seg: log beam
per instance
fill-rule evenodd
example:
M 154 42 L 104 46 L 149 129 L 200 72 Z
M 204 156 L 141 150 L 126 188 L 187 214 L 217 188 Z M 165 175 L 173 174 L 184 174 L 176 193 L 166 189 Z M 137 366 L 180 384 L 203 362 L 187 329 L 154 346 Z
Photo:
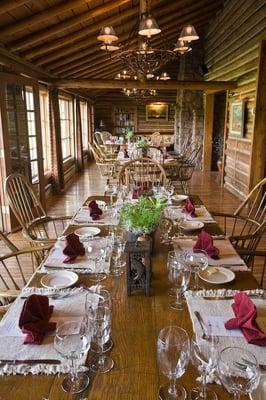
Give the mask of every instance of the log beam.
M 59 79 L 57 80 L 53 80 L 53 85 L 59 88 L 78 89 L 119 89 L 126 88 L 131 89 L 135 88 L 140 89 L 147 89 L 151 88 L 161 90 L 189 89 L 194 90 L 212 90 L 219 91 L 232 90 L 237 88 L 237 82 L 231 81 L 208 81 L 210 82 L 202 81 L 168 81 L 164 82 L 158 81 L 149 81 L 145 82 L 135 81 L 103 80 L 97 79 L 99 80 L 93 79 L 89 80 L 85 79 L 71 79 L 67 80 L 63 79 Z
M 20 6 L 21 5 L 28 3 L 31 0 L 2 0 L 0 6 L 0 14 L 2 14 Z

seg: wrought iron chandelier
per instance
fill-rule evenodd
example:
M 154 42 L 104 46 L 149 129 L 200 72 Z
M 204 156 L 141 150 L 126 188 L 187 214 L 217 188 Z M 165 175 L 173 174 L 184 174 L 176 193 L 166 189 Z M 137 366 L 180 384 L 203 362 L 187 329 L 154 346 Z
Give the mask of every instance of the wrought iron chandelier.
M 166 43 L 161 34 L 161 30 L 156 21 L 148 11 L 148 7 L 145 0 L 140 0 L 140 9 L 145 11 L 140 13 L 140 20 L 129 35 L 127 42 L 119 47 L 116 43 L 119 39 L 112 26 L 106 26 L 102 28 L 100 33 L 97 38 L 102 42 L 101 49 L 109 53 L 115 52 L 113 57 L 119 57 L 126 68 L 130 68 L 137 76 L 141 75 L 148 79 L 154 77 L 156 72 L 163 66 L 168 63 L 179 54 L 183 54 L 192 50 L 189 42 L 199 39 L 199 38 L 193 25 L 188 25 L 184 26 L 175 46 L 171 50 L 167 47 Z M 152 40 L 160 34 L 161 40 L 161 45 L 157 46 L 158 40 Z

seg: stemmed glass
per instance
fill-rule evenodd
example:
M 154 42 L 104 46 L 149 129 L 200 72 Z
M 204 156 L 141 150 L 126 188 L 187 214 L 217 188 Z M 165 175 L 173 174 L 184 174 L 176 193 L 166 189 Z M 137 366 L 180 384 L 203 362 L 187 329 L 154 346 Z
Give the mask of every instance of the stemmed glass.
M 194 290 L 199 290 L 199 272 L 207 268 L 208 266 L 208 257 L 205 251 L 201 250 L 196 250 L 198 251 L 191 252 L 187 252 L 186 257 L 185 255 L 185 260 L 188 265 L 190 265 L 191 271 L 192 273 L 193 271 L 195 275 Z
M 107 351 L 104 347 L 110 340 L 111 334 L 111 309 L 103 305 L 98 305 L 97 309 L 91 310 L 88 315 L 89 325 L 92 326 L 92 343 L 99 348 L 99 356 L 97 360 L 92 364 L 91 368 L 94 372 L 105 373 L 109 371 L 113 368 L 114 364 L 113 359 L 109 356 L 104 353 Z
M 59 323 L 57 327 L 54 339 L 54 347 L 61 357 L 71 361 L 70 373 L 65 378 L 62 383 L 62 387 L 64 391 L 72 393 L 79 393 L 85 390 L 88 386 L 89 382 L 89 378 L 86 373 L 78 371 L 76 361 L 84 356 L 90 347 L 91 337 L 90 326 L 83 323 L 84 322 L 71 321 L 69 322 Z
M 89 316 L 91 313 L 93 317 L 94 316 L 98 307 L 103 307 L 103 306 L 107 308 L 112 309 L 112 304 L 111 295 L 109 291 L 100 287 L 96 289 L 96 291 L 88 289 L 87 290 L 88 292 L 86 296 L 85 309 L 88 320 L 89 321 Z M 112 348 L 113 344 L 111 337 L 110 337 L 108 342 L 104 343 L 104 344 L 102 349 L 100 351 L 99 346 L 97 346 L 93 341 L 91 344 L 91 350 L 96 353 L 98 353 L 102 351 L 103 353 L 108 351 Z
M 159 396 L 161 400 L 184 400 L 186 397 L 186 391 L 182 386 L 176 385 L 176 380 L 184 374 L 189 361 L 190 351 L 190 344 L 187 332 L 181 328 L 176 326 L 168 326 L 160 331 L 157 341 L 157 356 L 159 367 L 163 375 L 164 375 L 168 378 L 170 382 L 159 389 Z
M 111 253 L 111 248 L 108 237 L 104 239 L 102 238 L 93 238 L 87 242 L 87 249 L 88 259 L 95 264 L 93 270 L 89 275 L 90 281 L 98 283 L 106 278 L 106 274 L 103 268 L 105 263 L 109 260 Z
M 209 332 L 209 337 L 208 341 L 206 340 L 197 341 L 196 334 L 191 339 L 191 360 L 193 365 L 197 368 L 201 375 L 201 387 L 192 389 L 190 395 L 191 400 L 217 400 L 217 396 L 216 393 L 208 388 L 206 380 L 208 375 L 215 373 L 217 365 L 218 353 L 217 347 L 219 340 L 217 336 L 213 336 L 211 332 Z
M 171 198 L 174 193 L 174 188 L 171 184 L 167 184 L 169 185 L 166 185 L 165 190 L 165 192 L 167 196 L 167 204 L 170 205 L 172 204 L 172 202 Z
M 182 296 L 187 289 L 189 284 L 191 271 L 189 266 L 185 263 L 177 259 L 174 262 L 170 263 L 168 271 L 168 278 L 170 282 L 170 283 L 174 285 L 175 295 L 175 296 L 174 300 L 170 301 L 170 303 L 171 307 L 178 310 L 182 310 L 183 308 L 182 300 Z
M 254 355 L 249 351 L 243 348 L 235 347 L 227 347 L 221 351 L 218 360 L 218 366 L 217 370 L 219 378 L 221 382 L 228 392 L 233 394 L 235 400 L 240 400 L 241 394 L 248 394 L 253 392 L 258 386 L 260 378 L 260 369 L 257 361 Z
M 123 274 L 122 265 L 123 265 L 120 259 L 125 249 L 126 242 L 123 236 L 116 235 L 113 239 L 112 252 L 112 256 L 111 256 L 113 263 L 112 261 L 112 266 L 110 274 L 112 276 L 120 276 Z
M 168 218 L 163 218 L 161 221 L 160 225 L 161 235 L 160 239 L 162 240 L 162 243 L 167 244 L 168 244 L 171 242 L 171 238 L 169 235 L 171 232 L 173 228 L 173 222 Z

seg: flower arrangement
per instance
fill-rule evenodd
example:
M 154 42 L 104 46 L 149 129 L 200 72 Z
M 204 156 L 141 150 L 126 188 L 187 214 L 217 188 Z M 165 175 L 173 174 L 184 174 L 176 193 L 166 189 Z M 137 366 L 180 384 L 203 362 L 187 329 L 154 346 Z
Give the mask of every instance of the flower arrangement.
M 125 136 L 128 141 L 129 141 L 133 138 L 134 134 L 132 130 L 133 129 L 127 128 L 127 130 Z
M 140 139 L 136 144 L 137 149 L 138 148 L 142 148 L 147 146 L 148 144 L 146 140 L 147 139 L 142 138 L 144 139 Z
M 152 197 L 142 197 L 135 203 L 126 203 L 121 209 L 120 213 L 122 225 L 128 230 L 136 234 L 147 234 L 152 233 L 156 229 L 159 224 L 161 218 L 161 214 L 166 205 L 165 199 L 158 198 Z

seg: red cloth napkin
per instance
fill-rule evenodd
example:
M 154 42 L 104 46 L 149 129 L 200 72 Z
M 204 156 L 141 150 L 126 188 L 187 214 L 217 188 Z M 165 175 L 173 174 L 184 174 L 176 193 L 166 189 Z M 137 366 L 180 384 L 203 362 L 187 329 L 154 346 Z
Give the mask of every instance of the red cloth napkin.
M 201 250 L 205 251 L 208 255 L 210 257 L 214 259 L 219 259 L 219 249 L 213 245 L 213 239 L 211 235 L 203 230 L 198 236 L 198 239 L 196 243 L 193 248 L 194 251 Z
M 49 300 L 47 296 L 32 294 L 25 300 L 21 314 L 19 320 L 19 326 L 22 332 L 26 334 L 24 341 L 24 344 L 41 344 L 45 334 L 56 329 L 56 323 L 52 322 L 49 322 L 54 307 L 53 305 L 49 306 Z
M 66 237 L 66 245 L 64 249 L 63 250 L 63 254 L 67 255 L 63 262 L 68 263 L 74 260 L 77 256 L 81 255 L 82 257 L 85 253 L 85 249 L 83 245 L 80 241 L 78 236 L 76 234 L 72 233 L 67 236 Z
M 138 199 L 139 197 L 139 189 L 134 189 L 133 188 L 132 199 Z
M 124 149 L 124 158 L 129 158 L 129 155 L 127 149 Z
M 100 219 L 100 215 L 101 216 L 103 212 L 102 211 L 99 207 L 96 201 L 94 200 L 90 202 L 88 208 L 89 206 L 90 217 L 91 215 L 92 220 L 96 220 Z
M 225 323 L 226 329 L 233 329 L 240 328 L 247 341 L 252 344 L 260 346 L 266 346 L 266 334 L 261 331 L 257 325 L 255 319 L 256 321 L 257 312 L 255 304 L 251 300 L 245 293 L 239 291 L 234 297 L 235 302 L 232 304 L 232 308 L 236 317 L 229 320 Z
M 196 217 L 197 216 L 195 212 L 195 207 L 193 201 L 193 200 L 188 197 L 185 202 L 185 204 L 182 210 L 182 212 L 186 212 L 188 214 L 192 217 Z

